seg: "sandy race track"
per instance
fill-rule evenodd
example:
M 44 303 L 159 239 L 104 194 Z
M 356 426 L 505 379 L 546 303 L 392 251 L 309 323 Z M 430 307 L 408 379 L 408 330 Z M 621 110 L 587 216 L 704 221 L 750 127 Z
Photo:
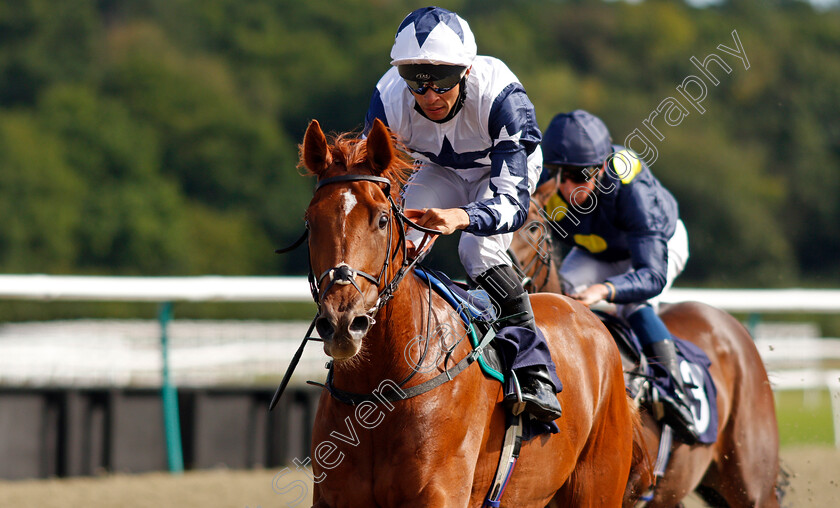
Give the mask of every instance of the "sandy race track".
M 300 506 L 309 506 L 308 502 L 293 503 L 301 494 L 303 484 L 295 481 L 307 479 L 302 475 L 296 476 L 290 472 L 278 477 L 278 470 L 246 471 L 213 470 L 187 473 L 181 476 L 159 473 L 136 475 L 120 475 L 60 480 L 0 481 L 0 507 L 33 508 L 71 507 L 100 508 L 111 507 L 132 508 L 212 508 L 219 507 L 242 508 Z M 791 482 L 784 506 L 811 507 L 840 506 L 840 451 L 829 448 L 797 447 L 784 449 L 782 453 L 783 462 L 792 473 Z M 703 506 L 697 502 L 688 500 L 687 506 Z

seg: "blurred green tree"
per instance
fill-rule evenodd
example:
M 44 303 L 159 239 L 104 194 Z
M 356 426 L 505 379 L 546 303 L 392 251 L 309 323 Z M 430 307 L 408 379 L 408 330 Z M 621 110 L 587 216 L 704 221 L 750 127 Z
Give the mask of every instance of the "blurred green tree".
M 43 130 L 37 121 L 26 113 L 0 115 L 0 218 L 0 270 L 13 273 L 70 273 L 78 268 L 75 264 L 79 248 L 74 236 L 81 222 L 80 211 L 84 193 L 84 184 L 64 159 L 64 144 L 53 134 Z
M 0 3 L 0 194 L 4 220 L 0 222 L 0 269 L 8 271 L 163 274 L 222 273 L 304 273 L 308 267 L 305 251 L 275 257 L 270 250 L 297 238 L 313 183 L 297 169 L 297 146 L 310 119 L 317 118 L 328 132 L 360 129 L 376 81 L 389 67 L 389 52 L 397 25 L 417 4 L 406 0 L 319 0 L 299 2 L 212 0 L 21 1 Z M 750 62 L 749 70 L 729 55 L 732 72 L 717 71 L 720 85 L 708 85 L 704 114 L 693 112 L 677 127 L 664 126 L 654 171 L 677 196 L 691 236 L 692 255 L 683 283 L 770 286 L 802 283 L 825 285 L 840 283 L 840 172 L 840 30 L 840 9 L 815 10 L 808 2 L 731 0 L 700 8 L 681 2 L 461 0 L 446 5 L 469 21 L 476 34 L 479 53 L 501 57 L 518 76 L 534 102 L 542 128 L 556 113 L 583 107 L 604 118 L 619 144 L 689 75 L 700 73 L 689 61 L 733 45 L 731 32 L 736 29 Z M 455 251 L 435 253 L 446 266 L 458 266 Z

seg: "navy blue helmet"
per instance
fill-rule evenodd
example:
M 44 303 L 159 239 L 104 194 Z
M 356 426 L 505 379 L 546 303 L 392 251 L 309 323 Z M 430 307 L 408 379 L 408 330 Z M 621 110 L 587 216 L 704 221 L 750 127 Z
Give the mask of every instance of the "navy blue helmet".
M 555 116 L 544 133 L 542 142 L 543 160 L 545 164 L 553 164 L 585 167 L 603 164 L 613 151 L 609 131 L 601 119 L 584 110 L 579 109 L 568 113 L 562 113 Z

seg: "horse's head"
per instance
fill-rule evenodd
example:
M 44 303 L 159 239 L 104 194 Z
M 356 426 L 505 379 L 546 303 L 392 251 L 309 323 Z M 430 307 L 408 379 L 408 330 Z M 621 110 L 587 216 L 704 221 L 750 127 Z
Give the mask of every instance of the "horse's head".
M 306 218 L 310 236 L 309 249 L 311 268 L 317 283 L 319 311 L 315 327 L 323 340 L 325 353 L 337 360 L 350 359 L 360 350 L 363 339 L 375 322 L 374 317 L 381 304 L 378 300 L 395 263 L 402 262 L 401 258 L 396 259 L 401 225 L 395 218 L 394 199 L 398 199 L 399 188 L 411 166 L 397 151 L 387 128 L 377 119 L 366 140 L 338 136 L 330 145 L 317 121 L 313 120 L 308 127 L 301 149 L 301 164 L 318 178 L 318 185 L 306 213 Z

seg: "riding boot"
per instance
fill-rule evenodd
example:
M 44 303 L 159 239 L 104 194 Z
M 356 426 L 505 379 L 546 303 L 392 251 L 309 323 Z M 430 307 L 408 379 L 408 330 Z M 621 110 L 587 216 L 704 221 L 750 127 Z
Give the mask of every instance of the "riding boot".
M 529 297 L 515 271 L 510 266 L 500 265 L 489 269 L 476 278 L 478 283 L 487 293 L 498 308 L 499 321 L 497 325 L 499 329 L 509 326 L 524 327 L 536 334 L 536 327 Z M 562 416 L 562 409 L 556 396 L 556 391 L 546 364 L 519 368 L 514 371 L 520 387 L 522 400 L 525 404 L 525 411 L 531 414 L 540 421 L 551 422 Z M 505 403 L 509 405 L 519 402 L 515 393 L 505 397 Z
M 686 394 L 686 389 L 680 371 L 674 343 L 665 324 L 650 305 L 643 305 L 626 317 L 628 322 L 636 333 L 643 346 L 651 352 L 660 365 L 666 369 L 673 382 L 675 389 L 676 398 L 665 396 L 662 401 L 665 407 L 664 420 L 682 437 L 684 442 L 690 443 L 696 441 L 698 436 Z
M 699 437 L 690 408 L 686 393 L 686 389 L 680 371 L 674 342 L 670 338 L 660 341 L 654 342 L 650 346 L 657 360 L 669 373 L 675 385 L 676 400 L 667 396 L 662 399 L 666 407 L 664 419 L 687 444 L 693 444 Z

